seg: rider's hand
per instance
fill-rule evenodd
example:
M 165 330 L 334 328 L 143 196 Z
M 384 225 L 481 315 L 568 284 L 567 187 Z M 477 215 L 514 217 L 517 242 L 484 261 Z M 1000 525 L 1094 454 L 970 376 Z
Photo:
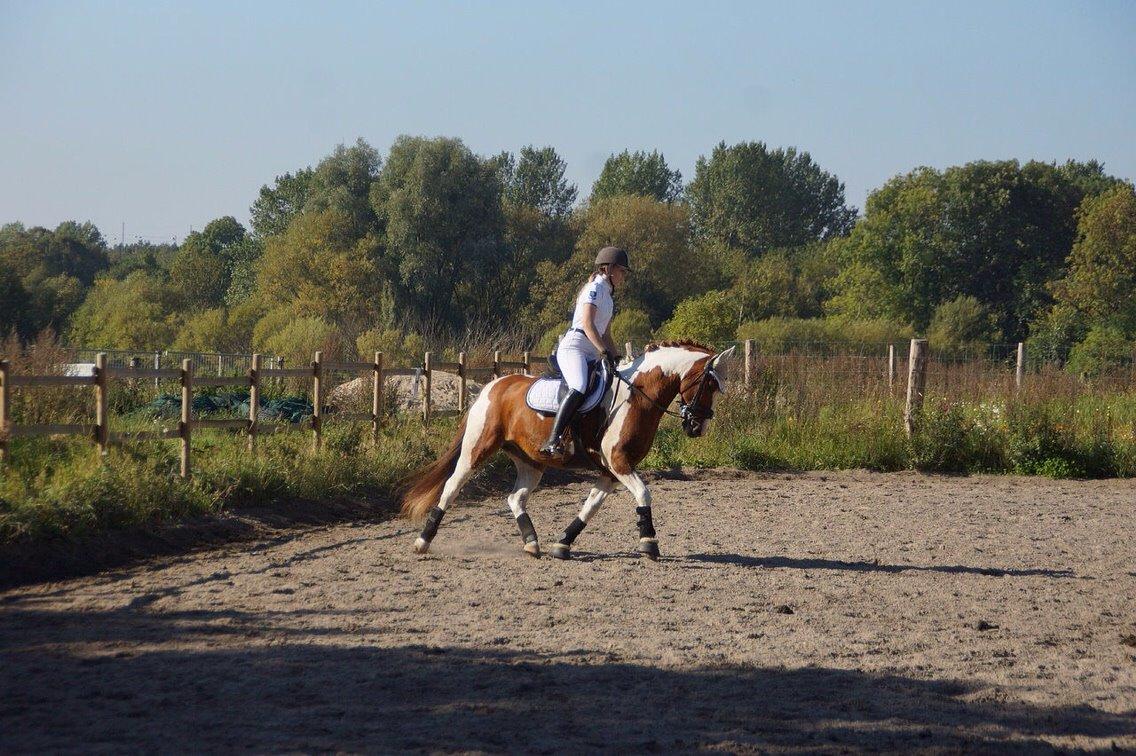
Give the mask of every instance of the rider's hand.
M 610 351 L 605 351 L 603 357 L 605 365 L 610 372 L 615 372 L 617 369 L 618 358 Z

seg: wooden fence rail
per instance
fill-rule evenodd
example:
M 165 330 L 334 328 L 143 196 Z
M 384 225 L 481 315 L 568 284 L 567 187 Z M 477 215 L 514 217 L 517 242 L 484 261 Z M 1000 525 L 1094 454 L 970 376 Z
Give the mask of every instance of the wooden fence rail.
M 411 367 L 386 367 L 382 352 L 375 352 L 373 361 L 324 361 L 318 351 L 309 366 L 284 368 L 282 358 L 272 358 L 273 367 L 261 367 L 261 354 L 252 354 L 245 376 L 197 375 L 193 359 L 184 359 L 179 369 L 143 368 L 139 359 L 132 360 L 130 368 L 108 366 L 106 353 L 98 353 L 91 376 L 33 375 L 12 374 L 10 362 L 0 359 L 0 463 L 9 456 L 9 439 L 45 435 L 87 435 L 95 444 L 101 458 L 110 444 L 145 440 L 180 439 L 180 468 L 183 478 L 192 475 L 191 445 L 193 428 L 243 430 L 247 435 L 247 449 L 255 453 L 259 436 L 308 427 L 312 433 L 312 449 L 320 449 L 325 422 L 336 417 L 344 422 L 370 422 L 373 441 L 378 439 L 382 421 L 382 394 L 385 378 L 413 375 L 420 390 L 422 420 L 428 421 L 439 413 L 434 405 L 434 372 L 443 371 L 458 375 L 457 413 L 463 413 L 469 406 L 468 387 L 470 379 L 494 379 L 514 370 L 529 375 L 548 358 L 524 352 L 520 360 L 506 359 L 496 350 L 489 365 L 470 365 L 466 352 L 459 352 L 456 361 L 441 361 L 428 351 L 419 365 Z M 108 417 L 108 386 L 110 379 L 178 379 L 181 389 L 180 421 L 177 427 L 154 431 L 111 432 Z M 66 387 L 93 387 L 95 396 L 95 424 L 11 424 L 11 388 Z M 262 426 L 258 417 L 260 393 L 264 379 L 310 379 L 313 413 L 309 421 L 295 426 L 274 425 Z M 372 376 L 370 412 L 325 414 L 326 379 L 334 372 Z M 192 404 L 195 389 L 221 386 L 249 388 L 249 417 L 242 419 L 194 419 Z M 907 368 L 908 380 L 904 422 L 909 435 L 917 428 L 927 377 L 928 353 L 926 340 L 912 339 Z M 741 380 L 746 389 L 754 387 L 761 358 L 753 342 L 746 340 L 741 351 Z M 891 388 L 897 379 L 898 363 L 895 345 L 889 345 L 881 379 Z M 1018 344 L 1013 379 L 1014 389 L 1020 392 L 1025 381 L 1026 347 Z M 632 342 L 625 342 L 626 359 L 635 359 Z

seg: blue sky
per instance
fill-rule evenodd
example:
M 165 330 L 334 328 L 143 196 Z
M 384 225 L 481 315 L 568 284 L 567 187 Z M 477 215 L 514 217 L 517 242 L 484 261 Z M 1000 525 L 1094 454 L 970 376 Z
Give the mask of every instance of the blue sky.
M 93 220 L 114 243 L 125 221 L 127 238 L 176 239 L 218 216 L 232 214 L 244 222 L 258 188 L 278 174 L 317 162 L 337 144 L 363 137 L 383 153 L 399 133 L 458 136 L 481 155 L 530 144 L 554 146 L 567 161 L 569 176 L 586 196 L 607 155 L 625 149 L 659 149 L 689 180 L 696 160 L 720 141 L 762 140 L 773 146 L 798 146 L 845 182 L 848 201 L 861 208 L 870 189 L 918 165 L 944 167 L 977 159 L 1101 159 L 1112 174 L 1136 178 L 1136 2 L 827 3 L 628 3 L 448 2 L 444 3 L 32 2 L 0 0 L 0 221 L 52 226 L 65 219 Z

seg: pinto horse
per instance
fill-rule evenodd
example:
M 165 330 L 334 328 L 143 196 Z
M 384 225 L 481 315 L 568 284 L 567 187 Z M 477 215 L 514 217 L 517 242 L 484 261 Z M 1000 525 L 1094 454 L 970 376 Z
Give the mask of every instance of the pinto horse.
M 413 520 L 427 520 L 414 546 L 417 553 L 426 553 L 442 519 L 471 473 L 502 448 L 516 465 L 517 479 L 507 502 L 522 535 L 524 552 L 539 558 L 541 553 L 535 528 L 524 507 L 528 498 L 538 485 L 547 467 L 569 468 L 590 467 L 599 474 L 577 517 L 569 524 L 549 553 L 556 558 L 569 559 L 572 544 L 618 481 L 635 499 L 640 539 L 637 551 L 654 560 L 660 555 L 652 519 L 650 492 L 634 467 L 648 454 L 664 414 L 677 414 L 688 437 L 702 436 L 712 415 L 713 394 L 726 391 L 725 362 L 734 348 L 721 353 L 691 342 L 661 342 L 648 345 L 644 354 L 620 370 L 604 400 L 596 409 L 582 416 L 571 430 L 571 443 L 563 458 L 544 458 L 537 452 L 550 432 L 552 420 L 527 407 L 525 396 L 535 377 L 511 374 L 488 382 L 461 422 L 458 433 L 443 456 L 414 474 L 402 499 L 401 513 Z M 667 408 L 678 396 L 681 410 L 675 413 Z

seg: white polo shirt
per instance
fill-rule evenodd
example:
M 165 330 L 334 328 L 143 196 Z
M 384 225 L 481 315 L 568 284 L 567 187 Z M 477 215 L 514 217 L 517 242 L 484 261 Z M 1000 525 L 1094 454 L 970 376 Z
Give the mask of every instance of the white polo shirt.
M 582 288 L 577 298 L 571 327 L 583 330 L 585 305 L 591 304 L 596 307 L 593 323 L 598 333 L 602 336 L 606 331 L 613 316 L 614 308 L 614 301 L 612 295 L 612 286 L 606 275 L 599 275 Z

